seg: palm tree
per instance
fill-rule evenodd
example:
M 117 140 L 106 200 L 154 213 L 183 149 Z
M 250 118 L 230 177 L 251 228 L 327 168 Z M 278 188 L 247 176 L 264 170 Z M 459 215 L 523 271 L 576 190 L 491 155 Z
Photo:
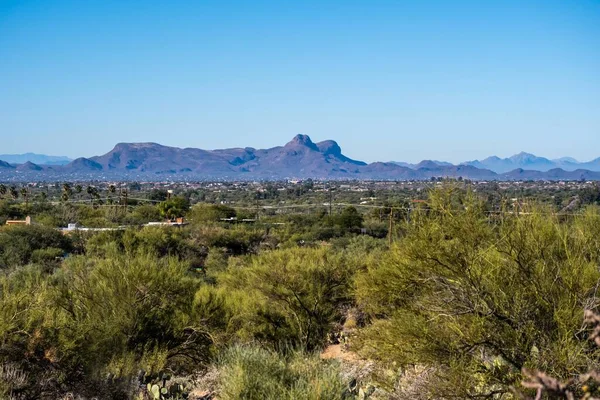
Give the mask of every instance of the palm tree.
M 94 198 L 98 198 L 99 197 L 98 190 L 96 187 L 92 186 L 88 186 L 86 189 L 87 194 L 90 196 L 90 201 L 93 206 L 94 203 Z
M 115 194 L 116 192 L 116 187 L 114 184 L 110 184 L 108 187 L 108 201 L 107 201 L 109 205 L 113 205 L 113 203 L 114 203 L 111 195 Z
M 87 186 L 86 191 L 89 196 L 90 196 L 90 200 L 94 199 L 93 198 L 94 190 L 95 188 L 92 186 Z
M 83 187 L 79 184 L 78 183 L 75 187 L 75 191 L 78 195 L 82 193 L 83 189 Z
M 116 192 L 116 186 L 114 184 L 110 184 L 107 189 L 108 193 L 108 197 L 109 199 L 113 197 L 110 195 L 114 195 Z
M 62 186 L 62 192 L 61 199 L 65 202 L 67 202 L 72 195 L 72 191 L 71 184 L 65 182 Z
M 25 202 L 26 209 L 28 206 L 28 191 L 27 187 L 22 187 L 20 190 L 21 197 L 24 198 Z

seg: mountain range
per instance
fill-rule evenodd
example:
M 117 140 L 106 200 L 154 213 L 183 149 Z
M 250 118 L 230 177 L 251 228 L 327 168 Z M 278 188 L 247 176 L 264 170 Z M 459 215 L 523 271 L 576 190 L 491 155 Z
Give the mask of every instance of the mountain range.
M 522 152 L 508 158 L 500 158 L 495 156 L 489 157 L 481 161 L 477 160 L 463 163 L 466 165 L 471 165 L 480 168 L 486 168 L 498 173 L 505 173 L 519 168 L 524 169 L 540 171 L 547 171 L 558 168 L 568 171 L 574 171 L 578 169 L 584 169 L 597 172 L 600 171 L 600 157 L 588 162 L 579 162 L 573 158 L 567 157 L 552 160 L 542 157 L 538 157 L 529 153 Z
M 49 164 L 50 156 L 40 156 L 46 163 L 36 163 L 29 159 L 23 162 L 11 162 L 14 158 L 0 156 L 0 181 L 109 180 L 140 180 L 151 181 L 174 180 L 269 180 L 299 178 L 338 179 L 426 180 L 435 177 L 451 177 L 480 180 L 600 180 L 600 158 L 586 163 L 580 163 L 570 158 L 551 160 L 526 153 L 522 153 L 505 159 L 490 157 L 480 161 L 476 160 L 456 165 L 442 161 L 425 160 L 417 164 L 394 162 L 376 162 L 368 164 L 345 156 L 337 142 L 330 140 L 315 143 L 306 135 L 298 135 L 284 145 L 267 149 L 237 148 L 210 150 L 171 147 L 153 143 L 119 143 L 108 153 L 88 158 L 78 158 L 63 165 Z
M 583 169 L 596 172 L 600 172 L 600 157 L 588 162 L 580 162 L 571 157 L 565 157 L 551 160 L 543 157 L 539 157 L 529 153 L 523 152 L 507 158 L 500 158 L 496 156 L 492 156 L 482 160 L 466 161 L 457 165 L 468 165 L 483 169 L 487 169 L 499 174 L 501 174 L 519 169 L 538 171 L 544 172 L 559 168 L 568 171 L 574 171 L 579 169 Z M 431 160 L 424 160 L 419 163 L 413 164 L 404 162 L 394 161 L 392 163 L 414 169 L 418 169 L 424 167 L 430 167 L 435 165 L 442 166 L 451 166 L 455 164 L 443 161 Z
M 0 160 L 10 163 L 15 164 L 20 164 L 24 163 L 29 162 L 40 165 L 66 165 L 73 160 L 69 158 L 64 156 L 50 156 L 41 154 L 29 153 L 25 153 L 23 154 L 4 154 L 0 155 Z

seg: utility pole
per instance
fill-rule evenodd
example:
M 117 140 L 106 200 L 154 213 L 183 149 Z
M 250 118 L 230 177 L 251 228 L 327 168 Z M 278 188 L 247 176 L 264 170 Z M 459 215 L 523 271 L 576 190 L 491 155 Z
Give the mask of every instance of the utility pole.
M 332 199 L 333 199 L 331 186 L 329 186 L 329 215 L 331 218 L 332 214 Z
M 256 195 L 256 216 L 255 216 L 257 223 L 259 219 L 259 192 L 257 192 Z
M 122 208 L 123 201 L 122 198 L 122 186 L 120 182 L 119 184 L 119 210 L 123 209 Z M 120 210 L 119 213 L 121 212 Z
M 127 187 L 124 191 L 124 214 L 125 216 L 127 212 L 128 200 L 128 190 Z
M 390 208 L 389 221 L 389 246 L 391 247 L 393 239 L 392 237 L 393 227 L 393 208 Z

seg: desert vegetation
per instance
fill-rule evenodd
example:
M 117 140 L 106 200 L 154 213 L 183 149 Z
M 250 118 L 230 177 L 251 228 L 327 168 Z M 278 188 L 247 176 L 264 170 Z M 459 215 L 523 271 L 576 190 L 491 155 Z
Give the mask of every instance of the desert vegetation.
M 419 201 L 393 194 L 376 207 L 342 206 L 283 212 L 255 211 L 256 194 L 238 196 L 240 206 L 204 201 L 190 193 L 146 193 L 153 202 L 100 206 L 94 193 L 69 185 L 57 188 L 68 195 L 91 198 L 87 205 L 63 201 L 4 199 L 0 208 L 4 220 L 33 215 L 35 224 L 0 227 L 0 398 L 15 399 L 416 399 L 455 399 L 590 398 L 597 396 L 596 371 L 600 371 L 597 321 L 600 254 L 600 211 L 592 187 L 579 194 L 586 202 L 566 211 L 563 205 L 541 195 L 522 196 L 517 203 L 493 191 L 477 191 L 464 182 L 446 182 L 416 196 Z M 141 226 L 146 222 L 185 217 L 186 226 Z M 60 231 L 55 228 L 74 222 L 105 229 Z M 299 186 L 309 196 L 333 196 L 328 192 L 314 194 L 312 185 Z M 281 195 L 302 198 L 303 194 L 281 191 Z

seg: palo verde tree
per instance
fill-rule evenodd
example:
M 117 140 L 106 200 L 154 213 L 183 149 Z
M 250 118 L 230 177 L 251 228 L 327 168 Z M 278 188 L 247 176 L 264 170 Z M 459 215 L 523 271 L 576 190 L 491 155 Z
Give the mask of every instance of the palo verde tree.
M 107 372 L 126 377 L 136 373 L 140 367 L 149 372 L 155 372 L 167 367 L 177 368 L 204 363 L 208 360 L 208 350 L 211 342 L 200 322 L 191 320 L 192 300 L 200 282 L 188 276 L 189 265 L 169 257 L 159 259 L 151 254 L 124 255 L 116 249 L 107 253 L 107 258 L 91 257 L 74 257 L 68 260 L 54 278 L 52 305 L 58 310 L 52 325 L 56 329 L 57 341 L 61 346 L 57 350 L 66 367 L 83 368 L 88 374 L 100 374 Z
M 458 196 L 452 188 L 431 192 L 427 208 L 414 213 L 403 238 L 389 254 L 376 260 L 357 279 L 357 299 L 374 323 L 361 333 L 358 347 L 371 357 L 398 365 L 416 364 L 433 368 L 428 384 L 428 395 L 440 398 L 511 398 L 511 388 L 522 381 L 522 368 L 546 371 L 560 379 L 599 367 L 597 350 L 591 349 L 582 325 L 582 309 L 597 309 L 598 301 L 595 295 L 600 276 L 597 266 L 600 260 L 599 232 L 600 213 L 595 208 L 573 221 L 562 222 L 547 209 L 533 208 L 522 214 L 508 213 L 491 218 L 484 211 L 483 204 L 472 194 Z
M 323 345 L 332 327 L 343 320 L 342 307 L 351 303 L 351 283 L 356 263 L 340 254 L 326 249 L 296 248 L 262 253 L 249 260 L 246 266 L 231 266 L 224 272 L 216 275 L 217 288 L 205 287 L 196 296 L 196 305 L 201 309 L 219 297 L 222 301 L 227 319 L 227 329 L 229 333 L 246 340 L 257 340 L 264 343 L 268 343 L 277 348 L 289 346 L 312 351 Z

